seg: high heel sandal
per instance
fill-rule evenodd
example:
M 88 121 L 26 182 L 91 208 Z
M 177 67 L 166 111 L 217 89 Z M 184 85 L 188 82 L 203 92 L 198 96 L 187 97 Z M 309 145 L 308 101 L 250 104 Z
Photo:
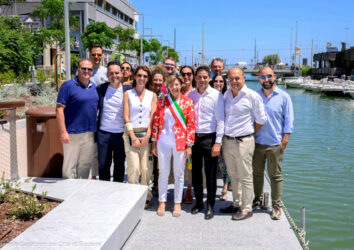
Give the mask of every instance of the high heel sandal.
M 179 217 L 181 213 L 181 210 L 174 210 L 172 214 L 173 217 Z
M 165 209 L 158 209 L 157 211 L 157 215 L 160 216 L 164 216 L 165 214 Z

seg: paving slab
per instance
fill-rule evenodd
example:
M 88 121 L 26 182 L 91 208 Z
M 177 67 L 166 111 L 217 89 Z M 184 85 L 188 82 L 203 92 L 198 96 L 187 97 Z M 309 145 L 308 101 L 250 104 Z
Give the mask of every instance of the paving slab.
M 143 186 L 123 183 L 117 183 L 95 180 L 61 179 L 39 178 L 32 178 L 31 183 L 22 184 L 22 190 L 30 191 L 33 184 L 36 183 L 37 187 L 35 191 L 41 194 L 42 191 L 47 190 L 49 196 L 63 201 L 61 204 L 4 247 L 3 249 L 120 249 L 138 223 L 142 215 L 147 194 L 147 187 Z
M 219 208 L 232 204 L 232 192 L 228 192 L 228 201 L 223 201 L 217 200 L 215 206 L 215 214 L 214 218 L 208 221 L 204 219 L 204 212 L 194 215 L 190 213 L 193 204 L 182 204 L 182 209 L 181 216 L 177 218 L 172 217 L 173 205 L 173 185 L 169 185 L 169 190 L 168 199 L 165 216 L 159 217 L 156 213 L 158 202 L 156 196 L 153 200 L 149 209 L 144 211 L 142 219 L 132 234 L 123 247 L 123 250 L 154 249 L 235 249 L 302 249 L 283 212 L 280 220 L 276 221 L 270 219 L 270 211 L 259 210 L 254 212 L 253 217 L 243 221 L 235 221 L 231 220 L 231 214 L 223 214 L 219 212 Z M 218 180 L 218 196 L 220 195 L 222 184 L 222 180 Z M 269 192 L 270 188 L 268 182 L 265 181 L 265 192 Z

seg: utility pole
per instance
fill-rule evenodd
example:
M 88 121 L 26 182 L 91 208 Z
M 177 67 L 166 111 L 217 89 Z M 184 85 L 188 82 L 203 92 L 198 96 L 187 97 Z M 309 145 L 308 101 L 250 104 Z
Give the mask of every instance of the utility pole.
M 176 28 L 174 28 L 174 49 L 176 52 Z
M 298 28 L 298 21 L 296 21 L 296 34 L 295 43 L 295 47 L 294 62 L 295 66 L 296 65 L 296 61 L 297 55 L 296 54 L 297 42 Z
M 194 65 L 194 49 L 192 44 L 192 68 Z
M 203 22 L 202 31 L 202 54 L 201 61 L 201 65 L 204 65 L 204 24 Z
M 291 66 L 292 62 L 292 34 L 293 28 L 291 28 L 291 36 L 290 43 L 291 41 L 290 46 L 290 53 L 289 62 L 289 66 Z
M 255 64 L 254 67 L 255 68 L 257 64 L 257 50 L 256 43 L 256 39 L 255 37 L 255 41 L 254 56 L 254 60 Z
M 186 55 L 185 58 L 185 63 L 184 63 L 186 66 Z
M 313 67 L 313 49 L 314 45 L 313 47 L 314 43 L 314 39 L 312 39 L 312 43 L 311 52 L 311 65 L 309 66 Z

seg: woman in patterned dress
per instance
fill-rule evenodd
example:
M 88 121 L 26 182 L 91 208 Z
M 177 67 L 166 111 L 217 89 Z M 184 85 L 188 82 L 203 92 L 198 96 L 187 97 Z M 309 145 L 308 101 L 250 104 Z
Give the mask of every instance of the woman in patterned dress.
M 227 198 L 227 193 L 228 183 L 230 182 L 230 178 L 229 178 L 223 156 L 222 151 L 218 157 L 217 177 L 217 178 L 222 179 L 223 179 L 223 188 L 221 193 L 220 200 L 226 200 Z M 221 74 L 215 75 L 212 81 L 212 87 L 224 94 L 227 89 L 226 83 L 226 79 Z
M 158 156 L 159 170 L 159 206 L 157 212 L 159 216 L 165 215 L 165 207 L 167 199 L 168 179 L 170 172 L 170 166 L 171 158 L 173 155 L 173 166 L 175 190 L 174 191 L 174 202 L 173 217 L 179 217 L 181 212 L 181 205 L 184 182 L 184 171 L 186 163 L 186 159 L 191 155 L 191 148 L 194 142 L 195 130 L 195 115 L 193 102 L 188 98 L 181 94 L 181 89 L 183 80 L 180 76 L 172 75 L 167 80 L 167 86 L 170 94 L 159 100 L 153 122 L 152 139 L 153 143 L 152 148 L 153 155 Z

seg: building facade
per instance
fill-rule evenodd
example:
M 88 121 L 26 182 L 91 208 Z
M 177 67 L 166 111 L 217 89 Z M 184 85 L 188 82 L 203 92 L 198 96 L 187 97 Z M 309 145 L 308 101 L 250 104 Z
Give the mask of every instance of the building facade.
M 87 52 L 83 50 L 83 45 L 81 41 L 81 34 L 87 25 L 92 22 L 105 22 L 111 29 L 119 25 L 124 28 L 131 28 L 136 30 L 134 38 L 138 38 L 137 28 L 139 19 L 138 18 L 135 7 L 130 4 L 128 0 L 95 0 L 95 3 L 72 3 L 70 6 L 70 13 L 76 16 L 81 23 L 74 30 L 70 30 L 71 35 L 74 37 L 74 45 L 71 49 L 71 53 L 77 53 L 81 58 L 88 57 Z M 28 0 L 25 2 L 12 2 L 6 5 L 0 5 L 0 14 L 7 16 L 19 16 L 23 22 L 24 25 L 29 28 L 31 27 L 35 30 L 42 26 L 47 27 L 48 20 L 41 20 L 37 17 L 35 17 L 31 14 L 42 1 L 38 0 Z M 64 53 L 54 48 L 48 46 L 43 49 L 43 54 L 37 63 L 38 68 L 41 68 L 46 71 L 52 71 L 54 62 L 57 58 L 56 54 L 62 54 L 61 61 L 60 59 L 62 65 L 64 62 Z M 138 63 L 139 60 L 136 55 L 136 52 L 130 51 L 126 51 L 124 55 L 126 60 L 135 67 Z M 104 53 L 103 64 L 106 65 L 108 63 L 110 56 L 115 49 L 114 45 L 112 49 L 104 48 Z M 119 42 L 116 38 L 115 42 L 116 44 Z

